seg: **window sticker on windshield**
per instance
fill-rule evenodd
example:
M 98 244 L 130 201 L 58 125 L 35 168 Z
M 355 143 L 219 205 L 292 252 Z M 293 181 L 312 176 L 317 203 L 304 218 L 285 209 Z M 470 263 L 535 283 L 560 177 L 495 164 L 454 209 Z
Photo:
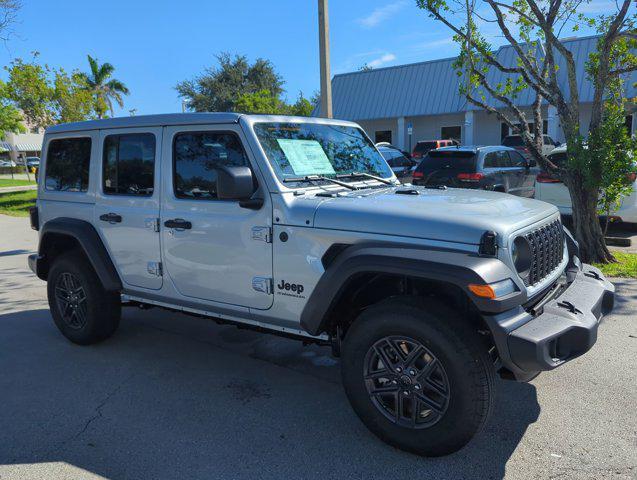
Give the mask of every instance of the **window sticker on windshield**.
M 291 139 L 277 139 L 278 144 L 283 151 L 295 175 L 314 175 L 335 174 L 335 171 L 320 143 L 315 140 Z

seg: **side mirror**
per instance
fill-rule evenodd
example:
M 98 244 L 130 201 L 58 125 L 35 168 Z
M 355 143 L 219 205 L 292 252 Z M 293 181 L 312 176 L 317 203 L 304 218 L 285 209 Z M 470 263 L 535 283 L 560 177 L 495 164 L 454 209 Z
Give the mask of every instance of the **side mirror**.
M 218 199 L 229 200 L 249 201 L 254 191 L 254 186 L 252 172 L 248 167 L 232 166 L 225 166 L 217 169 L 217 177 L 216 186 Z

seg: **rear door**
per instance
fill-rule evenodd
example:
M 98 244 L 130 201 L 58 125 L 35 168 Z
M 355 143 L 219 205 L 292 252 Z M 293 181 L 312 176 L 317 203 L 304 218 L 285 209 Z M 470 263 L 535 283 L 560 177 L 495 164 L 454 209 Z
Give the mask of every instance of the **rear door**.
M 125 285 L 150 289 L 159 289 L 162 285 L 160 250 L 158 226 L 160 199 L 159 179 L 162 137 L 162 128 L 117 129 L 101 131 L 100 136 L 101 169 L 99 186 L 96 190 L 96 199 L 94 225 L 98 226 L 98 230 Z
M 530 161 L 526 159 L 517 151 L 507 151 L 513 168 L 516 170 L 518 178 L 516 189 L 517 190 L 516 194 L 525 197 L 532 198 L 534 195 L 535 178 L 539 168 L 530 166 Z

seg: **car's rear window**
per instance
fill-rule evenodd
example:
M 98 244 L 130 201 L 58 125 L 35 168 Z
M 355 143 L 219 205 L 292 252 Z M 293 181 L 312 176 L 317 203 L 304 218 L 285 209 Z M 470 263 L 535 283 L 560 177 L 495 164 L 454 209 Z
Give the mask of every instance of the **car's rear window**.
M 427 152 L 433 149 L 437 148 L 437 142 L 430 141 L 432 142 L 418 142 L 414 148 L 414 152 L 422 153 L 423 152 Z
M 513 136 L 509 136 L 505 137 L 502 143 L 502 145 L 512 147 L 518 146 L 522 146 L 524 144 L 521 136 L 517 135 Z
M 85 137 L 80 137 L 76 138 L 66 138 L 50 140 L 46 159 L 45 190 L 72 192 L 85 192 L 88 190 L 89 178 L 89 171 L 91 151 L 91 138 Z
M 453 151 L 435 150 L 429 152 L 423 159 L 416 170 L 427 175 L 436 171 L 444 170 L 455 173 L 459 173 L 474 172 L 476 168 L 476 161 L 477 157 L 475 153 L 470 151 Z
M 566 162 L 567 156 L 566 152 L 561 152 L 549 155 L 549 160 L 557 166 L 562 166 Z

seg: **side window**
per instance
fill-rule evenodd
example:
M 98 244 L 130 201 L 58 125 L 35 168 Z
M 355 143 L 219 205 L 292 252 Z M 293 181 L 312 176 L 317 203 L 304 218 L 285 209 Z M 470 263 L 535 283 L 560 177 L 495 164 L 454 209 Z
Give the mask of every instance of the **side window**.
M 216 187 L 217 173 L 216 168 L 223 166 L 250 166 L 246 155 L 240 140 L 236 134 L 225 132 L 194 132 L 190 133 L 181 133 L 175 136 L 173 147 L 174 177 L 173 181 L 175 197 L 180 198 L 206 200 L 213 200 L 217 198 Z
M 497 153 L 495 152 L 490 152 L 485 155 L 484 160 L 484 168 L 495 168 L 498 166 L 497 163 Z
M 134 134 L 110 135 L 105 138 L 103 156 L 103 190 L 106 195 L 125 195 L 152 196 L 154 188 L 155 138 L 154 134 L 146 133 Z
M 527 163 L 525 159 L 520 153 L 512 151 L 509 151 L 508 153 L 511 159 L 512 163 L 514 167 L 526 167 Z
M 497 154 L 497 158 L 498 166 L 501 167 L 511 167 L 514 165 L 513 164 L 509 156 L 507 151 L 498 151 Z
M 45 185 L 46 190 L 54 191 L 77 192 L 85 192 L 88 190 L 89 178 L 89 171 L 91 151 L 91 139 L 86 137 L 75 138 L 55 139 L 49 142 L 46 160 Z

